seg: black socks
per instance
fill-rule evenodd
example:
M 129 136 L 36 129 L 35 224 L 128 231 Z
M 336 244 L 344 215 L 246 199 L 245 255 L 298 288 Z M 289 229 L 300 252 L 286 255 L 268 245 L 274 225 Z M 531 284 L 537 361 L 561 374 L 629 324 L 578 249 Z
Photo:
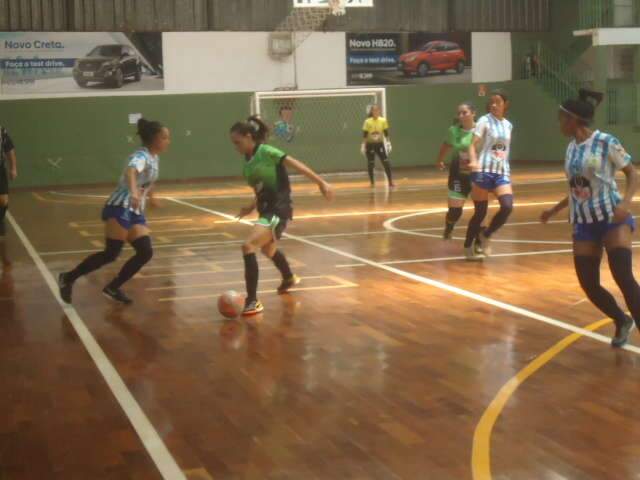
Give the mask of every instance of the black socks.
M 257 290 L 259 274 L 259 269 L 257 259 L 255 253 L 250 253 L 243 256 L 245 267 L 245 277 L 247 296 L 246 302 L 257 301 Z
M 293 274 L 291 270 L 288 262 L 284 254 L 281 251 L 277 250 L 271 259 L 276 267 L 282 275 L 283 279 L 287 280 L 293 277 Z
M 124 242 L 120 240 L 106 239 L 106 245 L 105 250 L 94 254 L 88 257 L 73 270 L 65 274 L 65 281 L 68 283 L 73 283 L 79 278 L 92 272 L 97 270 L 107 264 L 111 263 L 117 259 L 123 248 Z
M 470 248 L 480 232 L 483 220 L 486 216 L 488 208 L 488 201 L 474 201 L 475 209 L 474 215 L 469 222 L 467 231 L 466 238 L 464 245 L 465 248 Z
M 125 263 L 117 276 L 113 281 L 109 283 L 108 288 L 114 289 L 118 289 L 129 280 L 146 264 L 153 258 L 153 252 L 151 240 L 149 236 L 144 236 L 135 240 L 132 245 L 136 253 Z

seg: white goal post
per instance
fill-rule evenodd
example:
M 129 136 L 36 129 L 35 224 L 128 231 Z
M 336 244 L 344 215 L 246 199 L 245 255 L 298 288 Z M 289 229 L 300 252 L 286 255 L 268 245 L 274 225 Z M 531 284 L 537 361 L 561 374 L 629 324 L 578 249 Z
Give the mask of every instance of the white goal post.
M 387 117 L 386 100 L 386 88 L 378 87 L 380 88 L 360 88 L 338 89 L 308 90 L 293 90 L 263 91 L 255 92 L 252 97 L 251 108 L 252 115 L 261 115 L 261 101 L 270 99 L 275 100 L 322 98 L 331 97 L 331 98 L 344 97 L 370 97 L 375 100 L 371 104 L 377 103 L 381 108 L 383 116 Z
M 360 152 L 360 146 L 362 142 L 362 127 L 372 105 L 379 105 L 383 117 L 388 115 L 385 88 L 347 88 L 345 89 L 269 91 L 255 92 L 251 99 L 251 114 L 260 116 L 270 129 L 269 143 L 308 163 L 316 170 L 325 173 L 352 171 L 362 171 L 366 164 Z

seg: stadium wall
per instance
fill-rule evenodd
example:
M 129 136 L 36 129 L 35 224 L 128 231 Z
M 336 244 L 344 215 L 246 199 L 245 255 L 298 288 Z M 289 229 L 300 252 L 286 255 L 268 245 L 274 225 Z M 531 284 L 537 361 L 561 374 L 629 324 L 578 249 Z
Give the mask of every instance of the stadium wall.
M 242 161 L 228 141 L 227 134 L 230 124 L 247 116 L 250 93 L 224 93 L 93 98 L 61 98 L 41 100 L 11 100 L 2 102 L 1 124 L 8 127 L 18 147 L 20 176 L 15 185 L 26 187 L 79 184 L 110 183 L 117 179 L 127 156 L 137 145 L 133 126 L 128 123 L 129 114 L 138 113 L 165 122 L 174 131 L 171 151 L 162 158 L 162 179 L 167 180 L 237 176 L 241 173 Z M 456 104 L 464 100 L 473 100 L 482 112 L 486 98 L 478 97 L 478 85 L 394 86 L 388 89 L 388 105 L 394 143 L 393 163 L 399 167 L 434 166 L 438 148 L 455 113 Z M 524 80 L 486 86 L 501 86 L 507 89 L 514 100 L 510 116 L 516 128 L 513 155 L 515 168 L 523 161 L 556 162 L 561 171 L 566 141 L 559 134 L 556 123 L 557 103 L 533 82 Z M 622 126 L 608 129 L 621 138 L 631 153 L 640 152 L 640 140 L 631 127 Z M 342 160 L 343 170 L 363 170 L 365 166 L 359 151 L 360 138 L 354 138 L 353 156 Z M 322 172 L 323 165 L 312 165 Z M 330 144 L 326 154 L 332 154 Z

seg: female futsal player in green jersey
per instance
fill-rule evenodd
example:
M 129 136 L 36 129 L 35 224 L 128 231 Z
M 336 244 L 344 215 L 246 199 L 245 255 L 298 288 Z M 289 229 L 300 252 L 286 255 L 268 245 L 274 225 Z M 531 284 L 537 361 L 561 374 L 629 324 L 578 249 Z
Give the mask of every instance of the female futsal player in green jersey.
M 256 255 L 258 249 L 272 260 L 284 278 L 277 292 L 284 294 L 301 280 L 292 273 L 284 254 L 277 249 L 276 241 L 280 239 L 288 222 L 293 219 L 291 191 L 287 168 L 292 168 L 315 183 L 327 200 L 332 200 L 332 191 L 330 185 L 304 164 L 276 148 L 265 143 L 268 135 L 268 128 L 264 122 L 254 115 L 245 122 L 238 122 L 232 126 L 230 132 L 231 140 L 237 151 L 245 156 L 244 176 L 250 186 L 254 189 L 255 195 L 254 201 L 248 206 L 242 209 L 237 217 L 242 218 L 257 209 L 259 217 L 242 247 L 244 258 L 247 295 L 243 316 L 255 315 L 265 310 L 257 297 L 257 290 L 259 271 Z

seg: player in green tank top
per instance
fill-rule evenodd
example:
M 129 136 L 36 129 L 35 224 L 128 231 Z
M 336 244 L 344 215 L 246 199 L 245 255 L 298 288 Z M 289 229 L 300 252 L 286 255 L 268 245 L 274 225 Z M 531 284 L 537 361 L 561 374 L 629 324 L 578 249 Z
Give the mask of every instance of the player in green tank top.
M 451 154 L 448 185 L 449 189 L 448 200 L 448 210 L 443 238 L 447 240 L 451 238 L 455 226 L 462 215 L 464 204 L 470 193 L 472 188 L 470 176 L 471 172 L 469 165 L 470 159 L 468 151 L 473 141 L 473 130 L 475 126 L 476 109 L 469 101 L 458 106 L 458 113 L 454 125 L 449 128 L 447 136 L 440 149 L 438 160 L 438 167 L 443 171 L 445 167 L 445 159 Z
M 259 217 L 242 248 L 244 259 L 247 294 L 243 316 L 255 315 L 263 311 L 263 307 L 257 296 L 259 272 L 256 254 L 259 250 L 273 261 L 283 278 L 277 293 L 284 294 L 301 281 L 293 274 L 285 256 L 276 246 L 276 241 L 280 239 L 286 227 L 288 221 L 293 219 L 291 191 L 287 168 L 292 168 L 318 185 L 321 192 L 328 201 L 333 197 L 332 187 L 306 165 L 276 148 L 265 143 L 268 133 L 268 126 L 256 116 L 249 118 L 247 122 L 239 122 L 233 125 L 230 132 L 231 140 L 238 152 L 245 156 L 244 176 L 248 184 L 253 188 L 255 195 L 254 201 L 240 211 L 238 218 L 242 218 L 257 210 Z

